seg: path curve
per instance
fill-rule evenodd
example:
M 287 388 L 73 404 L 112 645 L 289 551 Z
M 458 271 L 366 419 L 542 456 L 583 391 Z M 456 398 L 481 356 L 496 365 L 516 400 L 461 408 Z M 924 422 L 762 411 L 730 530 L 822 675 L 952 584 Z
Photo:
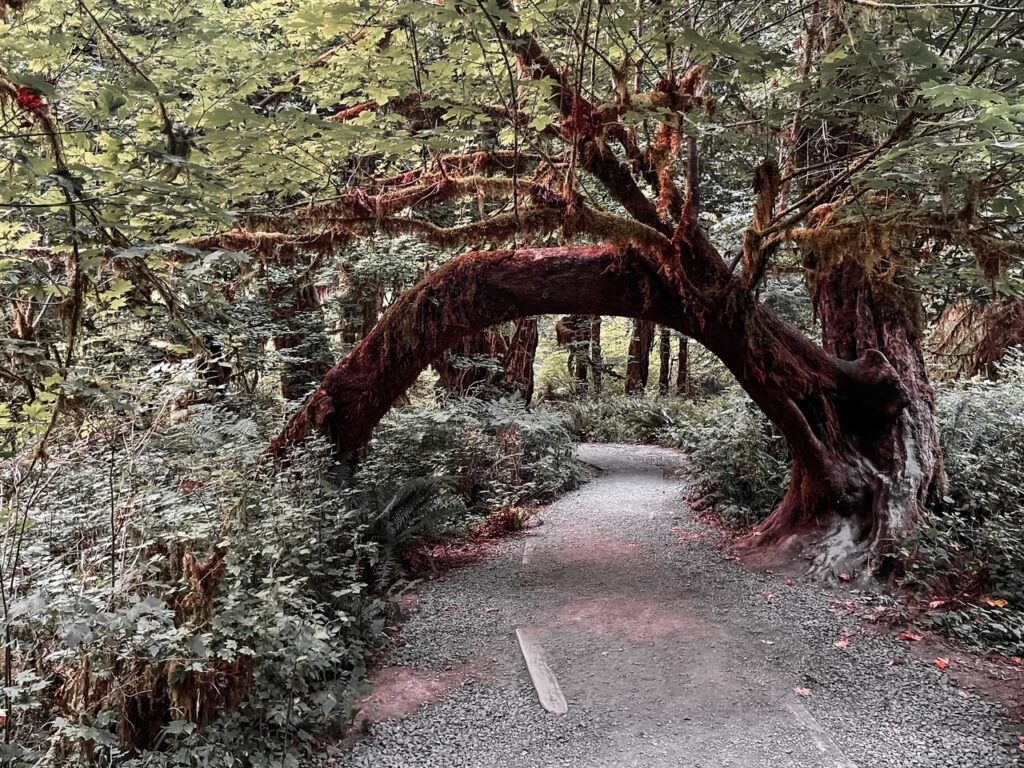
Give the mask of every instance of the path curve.
M 716 532 L 695 520 L 686 505 L 678 452 L 644 446 L 584 445 L 579 457 L 602 470 L 594 480 L 542 511 L 543 526 L 505 542 L 494 559 L 456 572 L 424 588 L 418 609 L 402 627 L 403 646 L 391 653 L 368 711 L 376 721 L 370 734 L 330 765 L 357 768 L 489 768 L 699 768 L 1000 767 L 1022 765 L 1016 741 L 997 706 L 955 685 L 947 674 L 908 651 L 907 644 L 859 624 L 847 611 L 849 595 L 812 583 L 787 584 L 778 576 L 754 573 L 730 561 L 715 546 Z M 566 716 L 553 715 L 540 707 L 515 639 L 520 627 L 541 645 L 569 704 Z

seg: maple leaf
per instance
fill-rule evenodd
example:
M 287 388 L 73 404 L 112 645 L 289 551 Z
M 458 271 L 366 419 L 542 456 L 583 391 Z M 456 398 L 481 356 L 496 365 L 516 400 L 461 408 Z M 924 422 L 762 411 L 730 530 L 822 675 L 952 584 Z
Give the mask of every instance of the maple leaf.
M 899 639 L 909 642 L 914 642 L 919 641 L 923 638 L 920 634 L 907 630 L 900 633 Z
M 809 697 L 811 694 L 811 690 L 807 688 L 800 687 L 796 687 L 792 690 L 798 695 L 804 697 Z
M 841 649 L 846 649 L 849 644 L 849 640 L 845 638 L 836 641 L 834 644 L 835 647 Z
M 936 658 L 934 662 L 936 666 L 940 669 L 945 669 L 949 667 L 949 660 L 944 658 Z

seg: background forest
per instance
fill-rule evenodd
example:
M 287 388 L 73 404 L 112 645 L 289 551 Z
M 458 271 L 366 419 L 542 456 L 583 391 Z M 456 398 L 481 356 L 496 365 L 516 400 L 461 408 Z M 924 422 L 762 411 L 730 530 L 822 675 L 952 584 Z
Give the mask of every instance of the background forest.
M 1024 360 L 1015 349 L 1024 339 L 1024 9 L 1022 3 L 712 2 L 509 0 L 190 0 L 172 5 L 131 0 L 0 0 L 0 600 L 3 610 L 2 760 L 11 765 L 295 765 L 322 738 L 341 734 L 365 689 L 363 675 L 399 617 L 395 599 L 461 541 L 518 529 L 536 507 L 584 479 L 573 453 L 578 440 L 657 443 L 686 451 L 694 503 L 740 533 L 765 522 L 806 475 L 800 443 L 759 395 L 771 382 L 741 379 L 766 359 L 790 359 L 787 332 L 833 362 L 889 357 L 910 397 L 896 423 L 907 449 L 893 477 L 912 480 L 913 524 L 894 528 L 857 550 L 857 576 L 894 590 L 930 624 L 970 647 L 1024 655 Z M 709 297 L 681 321 L 543 304 L 560 283 L 531 274 L 502 290 L 536 293 L 529 310 L 482 330 L 470 318 L 488 274 L 456 271 L 483 252 L 601 258 L 603 280 L 635 253 L 665 252 L 671 242 L 683 267 L 661 265 L 683 296 Z M 375 338 L 390 355 L 399 331 L 419 341 L 434 333 L 442 350 L 406 392 L 397 366 L 348 381 L 334 364 Z M 393 404 L 363 401 L 396 383 L 395 406 L 356 451 L 313 393 L 327 376 L 347 387 L 356 414 Z M 836 328 L 851 317 L 881 342 L 846 346 Z M 444 334 L 402 314 L 411 305 L 453 318 Z M 638 305 L 657 301 L 624 280 L 622 294 Z M 890 315 L 867 316 L 854 284 Z M 824 577 L 850 579 L 847 561 L 827 564 Z M 451 291 L 403 295 L 433 278 Z M 851 441 L 881 467 L 870 437 Z M 702 281 L 709 274 L 736 293 L 716 293 Z M 699 259 L 706 241 L 721 275 Z

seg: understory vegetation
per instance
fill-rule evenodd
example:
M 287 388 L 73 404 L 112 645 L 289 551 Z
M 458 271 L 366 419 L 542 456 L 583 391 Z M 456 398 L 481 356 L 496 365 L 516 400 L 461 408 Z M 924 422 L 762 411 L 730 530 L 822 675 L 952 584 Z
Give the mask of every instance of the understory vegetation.
M 325 734 L 339 735 L 355 713 L 368 660 L 386 643 L 385 627 L 396 618 L 389 596 L 416 578 L 402 560 L 409 545 L 462 535 L 491 514 L 550 498 L 578 480 L 572 440 L 558 415 L 528 412 L 516 397 L 487 403 L 470 398 L 393 411 L 357 467 L 336 461 L 325 442 L 312 440 L 296 452 L 287 470 L 270 470 L 263 456 L 270 435 L 258 409 L 240 399 L 195 405 L 105 425 L 51 457 L 47 473 L 23 488 L 14 564 L 4 577 L 17 596 L 7 606 L 5 626 L 13 676 L 6 690 L 6 722 L 16 729 L 2 759 L 43 764 L 292 765 Z

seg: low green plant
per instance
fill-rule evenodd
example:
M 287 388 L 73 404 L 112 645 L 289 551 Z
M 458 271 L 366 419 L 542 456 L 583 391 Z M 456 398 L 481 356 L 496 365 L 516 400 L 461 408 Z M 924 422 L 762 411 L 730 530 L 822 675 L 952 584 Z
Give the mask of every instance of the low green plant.
M 789 457 L 782 437 L 768 420 L 743 394 L 734 390 L 708 404 L 700 420 L 675 433 L 675 443 L 686 450 L 688 455 L 688 473 L 698 508 L 710 511 L 728 525 L 735 527 L 750 527 L 764 519 L 781 499 L 789 480 Z
M 914 592 L 943 600 L 942 611 L 930 615 L 926 620 L 957 639 L 979 646 L 1000 648 L 1017 656 L 1024 653 L 1024 501 L 1024 365 L 1020 357 L 1011 357 L 1002 367 L 998 381 L 976 380 L 947 385 L 938 393 L 937 412 L 949 485 L 914 535 L 901 544 L 900 558 L 907 564 L 901 584 Z
M 8 535 L 19 537 L 16 560 L 4 574 L 5 628 L 11 668 L 3 705 L 8 737 L 0 758 L 11 765 L 296 766 L 322 736 L 336 734 L 351 720 L 363 692 L 366 661 L 384 645 L 390 612 L 389 590 L 400 586 L 403 548 L 444 531 L 465 531 L 496 507 L 520 505 L 551 496 L 577 480 L 572 441 L 559 415 L 528 412 L 520 401 L 483 402 L 468 400 L 431 407 L 398 409 L 383 425 L 356 471 L 335 461 L 325 440 L 312 439 L 298 448 L 284 468 L 261 460 L 275 424 L 262 424 L 244 402 L 200 403 L 142 418 L 91 425 L 66 451 L 49 457 L 44 471 L 17 489 L 23 499 L 8 507 L 18 518 L 5 520 Z

